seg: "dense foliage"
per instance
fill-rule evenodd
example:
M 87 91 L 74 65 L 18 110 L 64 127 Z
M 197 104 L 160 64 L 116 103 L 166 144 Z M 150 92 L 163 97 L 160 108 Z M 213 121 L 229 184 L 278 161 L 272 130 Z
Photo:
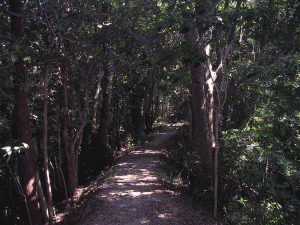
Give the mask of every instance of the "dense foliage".
M 54 203 L 73 196 L 78 186 L 85 184 L 112 163 L 114 157 L 122 150 L 138 143 L 147 134 L 153 133 L 153 125 L 158 121 L 176 122 L 183 119 L 189 124 L 180 129 L 181 133 L 173 139 L 174 145 L 169 151 L 169 157 L 173 165 L 172 174 L 199 200 L 205 200 L 207 208 L 212 211 L 214 196 L 216 209 L 233 224 L 253 223 L 258 224 L 297 224 L 300 220 L 299 162 L 300 134 L 300 36 L 300 0 L 263 0 L 245 1 L 239 0 L 171 1 L 167 0 L 139 1 L 116 0 L 110 1 L 89 0 L 37 1 L 22 1 L 22 13 L 17 13 L 13 6 L 18 0 L 0 2 L 0 72 L 0 144 L 1 150 L 0 177 L 0 219 L 3 224 L 26 224 L 28 219 L 25 200 L 25 193 L 20 184 L 22 163 L 31 157 L 27 150 L 34 147 L 38 176 L 41 181 L 41 189 L 47 194 L 47 179 L 45 161 L 48 166 Z M 16 78 L 20 63 L 26 67 L 26 80 L 20 83 L 21 91 L 27 95 L 34 146 L 27 147 L 19 137 L 15 124 L 18 120 Z M 18 34 L 12 25 L 17 18 L 22 19 L 23 30 Z M 218 166 L 219 175 L 213 168 L 214 164 Z M 48 125 L 42 118 L 47 115 Z M 39 193 L 41 206 L 43 194 Z

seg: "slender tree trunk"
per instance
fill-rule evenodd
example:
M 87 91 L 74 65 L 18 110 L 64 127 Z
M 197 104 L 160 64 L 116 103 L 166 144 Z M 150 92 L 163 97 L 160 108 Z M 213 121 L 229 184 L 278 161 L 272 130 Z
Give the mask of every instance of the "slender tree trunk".
M 79 90 L 77 90 L 77 94 L 78 93 L 82 90 L 84 91 L 79 95 L 78 100 L 79 113 L 78 118 L 82 123 L 82 125 L 77 130 L 73 138 L 75 142 L 74 146 L 75 150 L 75 160 L 76 182 L 78 185 L 78 164 L 79 160 L 78 159 L 80 147 L 82 143 L 84 127 L 85 127 L 87 119 L 88 97 L 88 82 L 87 75 L 80 74 L 82 75 L 81 80 L 79 80 L 78 87 L 79 85 Z
M 214 129 L 214 86 L 215 86 L 214 82 L 214 78 L 213 78 L 211 73 L 208 73 L 208 77 L 206 77 L 207 95 L 207 103 L 208 119 L 209 135 L 212 151 L 213 153 L 216 145 L 216 143 Z
M 84 132 L 83 142 L 85 143 L 84 147 L 88 147 L 88 141 L 91 137 L 91 136 L 95 134 L 97 130 L 96 131 L 97 125 L 97 114 L 99 107 L 100 100 L 99 102 L 99 100 L 101 88 L 101 80 L 103 76 L 103 72 L 99 72 L 96 79 L 96 86 L 95 93 L 93 97 L 94 103 L 91 112 L 88 117 L 88 121 L 86 126 L 85 126 L 84 130 L 88 131 L 86 132 Z M 89 67 L 89 73 L 91 70 L 89 65 Z
M 67 87 L 67 83 L 66 74 L 61 73 L 62 79 L 62 85 L 61 94 L 63 107 L 62 108 L 63 112 L 62 123 L 61 122 L 62 128 L 62 134 L 64 146 L 67 162 L 68 182 L 69 195 L 72 197 L 75 192 L 77 185 L 76 186 L 75 171 L 75 161 L 73 155 L 73 154 L 70 143 L 70 138 L 68 132 L 67 123 L 68 125 L 68 108 Z
M 57 123 L 58 131 L 57 129 L 58 139 L 58 156 L 59 157 L 55 156 L 55 163 L 59 171 L 59 173 L 62 179 L 63 183 L 63 184 L 65 195 L 66 201 L 69 197 L 68 196 L 68 191 L 65 179 L 63 172 L 61 168 L 62 164 L 61 155 L 61 143 L 62 145 L 61 136 L 61 130 L 62 126 L 61 123 L 61 119 L 58 119 Z M 60 118 L 60 116 L 58 112 L 57 118 Z M 62 105 L 64 104 L 60 104 L 60 108 Z
M 96 129 L 96 118 L 97 112 L 99 105 L 99 98 L 101 87 L 100 81 L 97 85 L 96 91 L 94 97 L 94 103 L 93 110 L 91 114 L 92 128 L 94 132 Z
M 29 214 L 29 219 L 32 224 L 43 224 L 42 220 L 42 216 L 39 207 L 37 188 L 36 171 L 37 173 L 36 163 L 36 159 L 33 141 L 28 104 L 28 98 L 26 90 L 26 70 L 25 63 L 20 55 L 14 65 L 15 66 L 15 70 L 13 74 L 13 83 L 14 87 L 13 90 L 15 99 L 14 114 L 15 135 L 17 139 L 21 142 L 27 143 L 29 147 L 27 151 L 29 158 L 26 160 L 21 160 L 20 165 L 20 175 L 21 185 L 25 195 L 28 206 Z M 11 16 L 11 26 L 13 35 L 18 39 L 24 37 L 25 33 L 23 23 L 23 19 L 15 16 Z M 11 11 L 22 15 L 23 10 L 23 6 L 21 0 L 10 0 L 9 2 Z
M 68 108 L 67 87 L 67 80 L 66 76 L 67 75 L 62 72 L 61 77 L 62 75 L 62 87 L 61 92 L 62 102 L 63 108 L 62 106 L 63 114 L 62 121 L 61 126 L 62 124 L 62 139 L 64 146 L 67 162 L 68 183 L 69 195 L 72 197 L 75 192 L 77 185 L 76 186 L 75 171 L 75 159 L 74 161 L 73 153 L 70 142 L 70 139 L 67 126 L 68 122 L 68 113 L 69 109 Z
M 119 101 L 118 97 L 115 97 L 114 100 L 114 111 L 113 115 L 114 125 L 114 150 L 117 152 L 121 150 L 121 146 L 120 131 L 120 121 L 119 114 L 120 116 L 119 110 L 120 106 L 119 105 Z
M 157 118 L 159 115 L 159 95 L 158 93 L 155 97 L 154 108 L 154 118 Z
M 149 97 L 144 101 L 143 112 L 145 124 L 145 134 L 148 134 L 152 132 L 151 117 L 151 111 L 150 113 L 151 107 L 151 101 Z
M 62 124 L 62 133 L 65 152 L 67 161 L 68 183 L 70 197 L 73 197 L 78 186 L 78 155 L 79 149 L 82 139 L 82 135 L 83 129 L 86 123 L 87 111 L 87 78 L 82 78 L 86 80 L 83 85 L 84 93 L 81 97 L 81 81 L 77 91 L 71 93 L 77 93 L 78 97 L 77 99 L 78 101 L 77 108 L 78 112 L 78 116 L 76 118 L 77 122 L 82 121 L 81 125 L 72 132 L 69 132 L 68 128 L 68 124 L 70 124 L 74 119 L 68 114 L 69 110 L 68 104 L 73 105 L 76 103 L 70 104 L 68 101 L 67 76 L 67 74 L 59 68 L 61 78 L 62 86 L 61 90 L 62 106 L 63 113 Z M 80 102 L 82 101 L 84 102 L 82 107 Z
M 164 118 L 164 97 L 162 97 L 161 106 L 161 116 L 163 120 Z
M 111 132 L 111 150 L 113 154 L 116 150 L 116 130 L 118 129 L 117 126 L 117 114 L 116 105 L 118 104 L 116 100 L 114 99 L 116 98 L 112 98 L 112 115 Z
M 217 214 L 218 210 L 217 211 L 218 201 L 218 162 L 219 150 L 218 133 L 219 125 L 218 127 L 219 121 L 218 123 L 219 114 L 220 114 L 218 109 L 218 113 L 217 111 L 216 116 L 215 126 L 216 132 L 215 136 L 216 140 L 215 152 L 214 167 L 214 217 L 217 218 Z
M 103 145 L 107 147 L 108 145 L 108 137 L 109 131 L 110 117 L 111 97 L 111 90 L 112 74 L 110 68 L 110 64 L 109 59 L 106 59 L 103 64 L 104 75 L 101 81 L 101 85 L 103 94 L 102 101 L 101 114 L 100 112 L 99 130 L 100 138 Z
M 96 137 L 97 133 L 97 113 L 99 109 L 99 106 L 100 100 L 99 100 L 101 88 L 101 82 L 100 82 L 103 75 L 103 73 L 99 72 L 96 79 L 97 81 L 95 89 L 93 96 L 93 101 L 94 101 L 92 109 L 88 117 L 87 123 L 85 127 L 84 127 L 82 139 L 81 149 L 82 149 L 79 162 L 80 162 L 79 167 L 80 167 L 79 172 L 81 176 L 78 178 L 84 180 L 91 175 L 93 171 L 98 171 L 94 169 L 94 168 L 98 167 L 98 163 L 95 159 L 94 154 L 94 140 L 98 140 L 98 137 Z
M 41 212 L 44 219 L 45 224 L 48 224 L 49 222 L 49 218 L 48 207 L 46 202 L 45 197 L 42 186 L 39 175 L 38 171 L 36 175 L 37 185 L 37 189 L 39 201 Z
M 145 129 L 145 133 L 148 134 L 152 132 L 153 131 L 152 127 L 154 122 L 154 90 L 153 73 L 154 69 L 153 69 L 148 72 L 148 76 L 147 77 L 150 84 L 149 87 L 150 85 L 148 92 L 149 90 L 149 95 L 145 100 L 143 109 L 144 111 Z
M 131 115 L 132 123 L 134 134 L 135 135 L 138 137 L 143 135 L 144 131 L 143 127 L 142 112 L 142 101 L 141 97 L 135 95 L 133 96 L 132 96 L 131 111 Z
M 49 73 L 50 69 L 50 65 L 47 65 L 46 68 L 44 78 L 44 104 L 43 123 L 43 151 L 44 167 L 47 195 L 47 201 L 49 220 L 49 225 L 53 224 L 53 220 L 52 201 L 52 194 L 50 178 L 49 173 L 49 169 L 48 164 L 49 164 L 48 160 L 47 143 L 47 128 L 48 130 L 47 121 L 47 116 L 48 108 L 47 110 L 48 104 L 48 99 L 47 86 Z M 48 49 L 48 54 L 50 54 L 50 49 Z

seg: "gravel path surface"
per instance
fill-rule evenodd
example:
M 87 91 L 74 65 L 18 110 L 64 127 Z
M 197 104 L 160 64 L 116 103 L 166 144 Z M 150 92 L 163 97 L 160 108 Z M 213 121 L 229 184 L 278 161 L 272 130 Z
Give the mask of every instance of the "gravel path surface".
M 167 131 L 157 134 L 157 138 L 153 141 L 137 149 L 122 157 L 110 171 L 111 175 L 97 190 L 94 195 L 89 201 L 87 209 L 79 224 L 82 225 L 95 225 L 93 224 L 110 225 L 116 224 L 123 225 L 153 224 L 213 224 L 210 219 L 206 218 L 200 210 L 195 210 L 190 203 L 183 198 L 180 194 L 169 189 L 159 177 L 160 164 L 158 157 L 163 153 L 164 145 L 170 136 L 174 135 L 174 130 L 168 128 Z

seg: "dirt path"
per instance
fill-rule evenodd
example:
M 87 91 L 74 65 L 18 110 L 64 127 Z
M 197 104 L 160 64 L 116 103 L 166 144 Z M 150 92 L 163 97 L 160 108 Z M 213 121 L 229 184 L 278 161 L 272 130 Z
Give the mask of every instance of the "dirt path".
M 179 194 L 167 188 L 159 177 L 159 162 L 158 158 L 162 153 L 164 145 L 168 138 L 174 134 L 174 130 L 168 128 L 168 131 L 157 134 L 157 138 L 153 141 L 131 152 L 127 155 L 122 157 L 111 170 L 112 175 L 100 186 L 89 201 L 87 209 L 82 218 L 79 224 L 82 225 L 95 225 L 93 224 L 110 225 L 116 224 L 123 225 L 153 224 L 214 224 L 200 212 L 196 210 Z

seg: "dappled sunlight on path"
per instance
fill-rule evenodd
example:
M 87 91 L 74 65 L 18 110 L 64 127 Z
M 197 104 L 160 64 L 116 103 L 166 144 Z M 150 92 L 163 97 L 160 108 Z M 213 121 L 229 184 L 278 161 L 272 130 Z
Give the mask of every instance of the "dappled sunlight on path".
M 95 194 L 94 198 L 90 200 L 89 207 L 89 213 L 82 218 L 80 225 L 95 224 L 122 224 L 126 225 L 145 224 L 211 224 L 204 222 L 200 212 L 194 211 L 190 206 L 185 203 L 183 198 L 177 193 L 165 187 L 157 175 L 159 171 L 159 162 L 158 158 L 162 153 L 162 144 L 172 135 L 174 131 L 169 131 L 171 132 L 158 134 L 158 138 L 141 148 L 134 150 L 129 154 L 121 158 L 111 171 L 111 175 Z

